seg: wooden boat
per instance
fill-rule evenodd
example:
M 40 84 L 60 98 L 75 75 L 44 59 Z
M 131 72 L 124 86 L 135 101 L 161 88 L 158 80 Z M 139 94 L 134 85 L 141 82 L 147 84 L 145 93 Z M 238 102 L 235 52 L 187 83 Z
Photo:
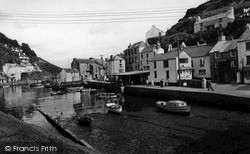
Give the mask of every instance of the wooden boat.
M 187 105 L 187 103 L 183 101 L 179 100 L 172 100 L 170 101 L 166 101 L 168 102 L 162 101 L 157 101 L 156 104 L 159 109 L 169 112 L 181 114 L 190 115 L 191 110 L 191 106 Z
M 33 88 L 44 88 L 44 85 L 43 85 L 39 83 L 33 83 L 35 84 L 31 84 L 30 87 Z
M 108 99 L 117 98 L 117 95 L 114 93 L 103 92 L 99 92 L 98 97 L 99 98 L 104 99 Z
M 82 116 L 77 119 L 78 120 L 78 124 L 81 126 L 87 126 L 87 127 L 91 125 L 92 121 L 91 118 L 84 116 Z
M 114 113 L 121 113 L 122 111 L 122 106 L 120 104 L 114 103 L 107 103 L 106 106 L 108 107 L 108 111 Z
M 61 91 L 54 91 L 50 93 L 51 96 L 56 95 L 63 95 L 63 92 Z

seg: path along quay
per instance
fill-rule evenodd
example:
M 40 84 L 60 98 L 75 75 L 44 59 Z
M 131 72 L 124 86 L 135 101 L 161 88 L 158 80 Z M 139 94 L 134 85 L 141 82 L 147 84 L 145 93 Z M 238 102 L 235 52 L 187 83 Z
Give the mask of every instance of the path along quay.
M 124 109 L 122 115 L 101 113 L 91 113 L 87 115 L 93 120 L 91 127 L 81 127 L 77 125 L 77 117 L 87 113 L 83 111 L 75 116 L 61 122 L 64 128 L 71 132 L 80 139 L 83 139 L 97 150 L 102 152 L 115 154 L 120 153 L 182 153 L 214 152 L 221 153 L 227 153 L 250 152 L 250 115 L 247 108 L 249 102 L 249 85 L 218 85 L 212 84 L 215 91 L 209 92 L 205 89 L 198 89 L 182 87 L 166 87 L 154 86 L 136 85 L 126 86 L 124 93 L 125 94 L 120 102 Z M 191 116 L 185 116 L 170 114 L 158 111 L 154 103 L 159 100 L 169 100 L 171 99 L 179 99 L 187 101 L 192 107 Z M 93 106 L 102 106 L 102 101 L 92 102 Z M 228 101 L 230 104 L 223 107 Z

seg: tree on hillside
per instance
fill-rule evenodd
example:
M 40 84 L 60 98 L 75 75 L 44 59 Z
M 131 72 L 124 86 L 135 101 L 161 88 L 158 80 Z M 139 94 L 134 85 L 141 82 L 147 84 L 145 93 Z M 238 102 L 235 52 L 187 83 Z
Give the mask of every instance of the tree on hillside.
M 21 48 L 26 55 L 30 58 L 30 62 L 33 63 L 38 61 L 38 58 L 35 52 L 33 51 L 35 50 L 31 50 L 28 44 L 24 43 L 22 43 Z

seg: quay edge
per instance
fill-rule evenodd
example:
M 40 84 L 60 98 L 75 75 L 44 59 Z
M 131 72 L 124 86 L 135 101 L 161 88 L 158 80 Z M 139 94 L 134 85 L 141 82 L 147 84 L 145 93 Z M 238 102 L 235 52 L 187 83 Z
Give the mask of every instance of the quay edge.
M 174 90 L 155 88 L 142 87 L 130 86 L 126 86 L 124 92 L 125 95 L 135 96 L 140 97 L 144 97 L 156 99 L 161 100 L 172 100 L 176 99 L 185 101 L 189 104 L 194 104 L 202 106 L 215 107 L 232 110 L 236 110 L 245 112 L 249 112 L 250 108 L 250 98 L 246 97 L 229 95 L 216 93 L 210 93 L 202 92 L 190 91 Z

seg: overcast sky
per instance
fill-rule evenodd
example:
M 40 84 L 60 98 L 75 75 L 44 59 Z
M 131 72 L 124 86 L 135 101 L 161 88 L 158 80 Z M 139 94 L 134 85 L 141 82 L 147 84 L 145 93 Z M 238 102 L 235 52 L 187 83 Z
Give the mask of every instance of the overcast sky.
M 198 6 L 208 0 L 156 0 L 158 1 L 150 0 L 0 0 L 0 32 L 4 33 L 9 38 L 17 40 L 19 44 L 26 43 L 35 51 L 38 56 L 54 64 L 64 68 L 69 67 L 73 58 L 91 58 L 89 57 L 100 58 L 102 54 L 104 57 L 108 57 L 112 54 L 114 55 L 122 52 L 128 47 L 129 43 L 133 44 L 139 41 L 145 41 L 145 33 L 154 25 L 161 30 L 165 31 L 176 23 L 184 16 L 187 9 Z

